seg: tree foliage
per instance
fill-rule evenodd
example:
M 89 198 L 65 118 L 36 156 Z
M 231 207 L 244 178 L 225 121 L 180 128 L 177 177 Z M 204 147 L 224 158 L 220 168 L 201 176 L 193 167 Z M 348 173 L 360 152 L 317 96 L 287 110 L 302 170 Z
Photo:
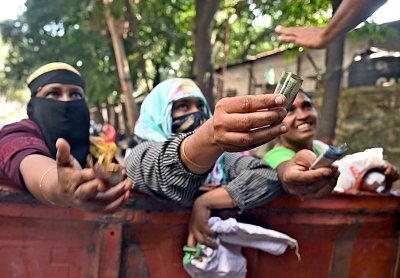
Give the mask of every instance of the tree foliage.
M 29 0 L 26 3 L 27 10 L 19 19 L 4 22 L 1 26 L 3 39 L 11 46 L 7 63 L 11 70 L 7 75 L 21 85 L 25 84 L 26 77 L 39 66 L 52 61 L 61 61 L 69 63 L 77 67 L 82 74 L 87 83 L 87 92 L 91 102 L 102 101 L 116 89 L 117 79 L 116 71 L 113 59 L 113 55 L 109 38 L 98 32 L 94 32 L 89 18 L 81 1 L 73 0 L 66 5 L 65 1 Z M 44 5 L 49 8 L 43 9 Z
M 39 66 L 51 61 L 64 61 L 78 67 L 87 82 L 87 89 L 90 103 L 103 102 L 109 99 L 119 101 L 118 94 L 120 90 L 111 40 L 108 34 L 101 1 L 91 0 L 71 0 L 67 2 L 60 0 L 27 0 L 25 12 L 16 20 L 10 20 L 0 24 L 3 40 L 11 46 L 6 66 L 10 69 L 6 76 L 18 86 L 24 85 L 26 77 Z M 133 12 L 137 26 L 129 26 L 130 21 L 127 15 L 126 0 L 113 0 L 111 7 L 113 16 L 120 20 L 120 27 L 124 32 L 124 44 L 131 71 L 131 78 L 137 95 L 148 90 L 143 82 L 143 66 L 153 86 L 162 80 L 172 76 L 194 78 L 193 66 L 195 54 L 194 36 L 195 24 L 195 1 L 183 0 L 162 1 L 150 0 L 128 0 Z M 223 49 L 219 46 L 223 45 L 226 22 L 229 16 L 236 15 L 237 19 L 231 24 L 228 63 L 238 62 L 258 53 L 275 48 L 279 44 L 273 30 L 276 25 L 325 24 L 330 16 L 330 3 L 326 0 L 305 1 L 295 0 L 291 1 L 273 0 L 220 0 L 220 8 L 215 17 L 213 34 L 210 43 L 214 50 L 212 60 L 214 67 L 220 67 L 223 59 Z

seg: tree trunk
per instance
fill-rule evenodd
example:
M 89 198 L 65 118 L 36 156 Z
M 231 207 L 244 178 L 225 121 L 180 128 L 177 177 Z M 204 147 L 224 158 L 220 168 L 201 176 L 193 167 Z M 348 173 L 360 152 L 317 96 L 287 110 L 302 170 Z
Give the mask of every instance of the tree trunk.
M 125 138 L 130 138 L 130 135 L 128 131 L 127 124 L 128 120 L 127 118 L 126 105 L 123 104 L 125 103 L 121 103 L 121 108 L 122 112 L 121 110 L 123 120 L 123 124 L 124 134 Z
M 138 21 L 136 16 L 132 8 L 131 0 L 125 0 L 125 6 L 127 10 L 127 17 L 129 21 L 129 24 L 132 35 L 134 46 L 135 52 L 138 53 L 138 62 L 142 76 L 142 77 L 145 81 L 147 90 L 147 92 L 150 92 L 151 88 L 149 80 L 147 76 L 146 68 L 146 64 L 141 47 L 138 32 Z
M 95 122 L 96 123 L 104 124 L 104 118 L 102 113 L 102 109 L 103 109 L 99 102 L 96 102 L 95 105 L 96 109 L 93 115 L 93 119 Z
M 114 116 L 114 121 L 113 125 L 115 129 L 117 132 L 118 134 L 120 130 L 120 116 L 119 112 L 116 111 L 116 107 L 118 111 L 118 105 L 115 106 L 113 106 Z
M 104 7 L 107 24 L 112 40 L 115 57 L 116 61 L 121 88 L 125 101 L 126 108 L 128 120 L 128 128 L 129 134 L 134 134 L 134 129 L 135 123 L 139 116 L 139 111 L 137 106 L 132 96 L 133 92 L 133 88 L 128 61 L 126 55 L 125 50 L 123 44 L 121 30 L 117 30 L 116 23 L 114 18 L 111 14 L 110 8 L 109 6 L 112 0 L 103 0 Z
M 106 102 L 107 121 L 105 121 L 109 124 L 113 125 L 113 120 L 114 116 L 113 111 L 113 105 L 109 103 L 108 99 Z
M 323 85 L 324 93 L 319 130 L 319 138 L 326 143 L 330 144 L 334 144 L 338 105 L 340 94 L 340 89 L 342 74 L 342 69 L 344 50 L 345 35 L 342 35 L 330 44 L 328 46 L 326 52 L 326 59 L 325 63 L 326 67 L 326 72 L 323 81 Z M 340 4 L 342 0 L 332 0 L 333 11 L 335 12 Z
M 206 98 L 213 111 L 214 107 L 213 82 L 213 75 L 212 53 L 211 36 L 214 25 L 214 16 L 219 7 L 219 0 L 196 0 L 195 35 L 195 67 L 196 81 Z

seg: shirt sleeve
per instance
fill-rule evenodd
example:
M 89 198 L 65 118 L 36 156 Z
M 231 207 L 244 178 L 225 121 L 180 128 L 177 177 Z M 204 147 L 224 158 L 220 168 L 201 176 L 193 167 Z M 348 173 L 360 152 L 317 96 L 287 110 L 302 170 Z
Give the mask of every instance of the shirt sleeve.
M 243 211 L 263 204 L 274 199 L 282 194 L 283 190 L 276 171 L 259 159 L 252 156 L 244 156 L 238 153 L 225 153 L 225 169 L 227 173 L 228 180 L 228 184 L 223 186 L 235 201 L 240 211 Z
M 273 168 L 275 169 L 283 162 L 287 161 L 291 159 L 295 156 L 296 153 L 292 150 L 287 148 L 281 147 L 276 147 L 266 153 L 263 160 Z
M 201 175 L 197 175 L 186 169 L 180 158 L 180 144 L 190 133 L 174 136 L 161 143 L 155 142 L 147 142 L 141 143 L 132 149 L 125 161 L 128 177 L 134 183 L 134 190 L 145 193 L 156 198 L 170 200 L 177 202 L 182 205 L 191 205 L 199 188 L 205 182 L 208 173 Z
M 27 120 L 23 120 L 23 121 L 5 126 L 0 131 L 0 169 L 11 181 L 14 184 L 25 189 L 25 185 L 22 177 L 20 173 L 20 164 L 25 157 L 32 154 L 41 154 L 45 156 L 52 157 L 41 135 L 39 128 L 31 121 Z

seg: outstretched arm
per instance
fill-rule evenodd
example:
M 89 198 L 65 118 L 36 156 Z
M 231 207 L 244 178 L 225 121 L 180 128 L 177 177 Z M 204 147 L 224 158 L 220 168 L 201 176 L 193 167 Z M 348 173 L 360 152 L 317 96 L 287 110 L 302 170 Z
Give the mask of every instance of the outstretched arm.
M 277 26 L 275 31 L 280 34 L 279 39 L 284 42 L 292 42 L 305 47 L 318 49 L 326 47 L 328 44 L 341 35 L 348 32 L 365 20 L 382 5 L 388 0 L 343 0 L 335 14 L 334 14 L 327 27 L 306 26 L 288 27 Z
M 191 204 L 199 186 L 203 184 L 208 174 L 221 154 L 226 151 L 231 152 L 236 151 L 247 150 L 267 142 L 283 133 L 287 130 L 286 124 L 281 122 L 287 114 L 283 106 L 286 100 L 284 95 L 260 95 L 242 96 L 222 99 L 217 103 L 214 116 L 208 120 L 192 134 L 181 134 L 172 137 L 162 143 L 144 142 L 135 147 L 125 161 L 129 179 L 134 182 L 136 190 L 149 194 L 154 197 L 176 201 L 182 204 Z
M 129 191 L 131 187 L 131 183 L 127 181 L 121 183 L 111 188 L 106 185 L 99 179 L 95 178 L 94 173 L 92 169 L 82 169 L 77 161 L 71 156 L 69 144 L 63 139 L 59 139 L 56 144 L 58 151 L 56 160 L 37 154 L 29 155 L 23 159 L 20 166 L 20 170 L 27 188 L 32 194 L 36 198 L 43 203 L 66 207 L 71 206 L 80 207 L 87 210 L 105 213 L 112 212 L 119 208 L 129 196 Z

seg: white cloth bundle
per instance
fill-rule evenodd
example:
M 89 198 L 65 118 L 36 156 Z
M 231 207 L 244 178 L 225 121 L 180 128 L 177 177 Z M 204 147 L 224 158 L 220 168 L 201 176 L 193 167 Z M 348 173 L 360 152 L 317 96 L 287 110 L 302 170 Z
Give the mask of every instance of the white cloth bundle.
M 249 247 L 258 249 L 274 255 L 280 255 L 284 253 L 288 246 L 296 249 L 296 255 L 300 258 L 298 251 L 298 244 L 296 240 L 282 233 L 272 230 L 249 224 L 237 222 L 233 217 L 226 220 L 222 220 L 218 217 L 211 217 L 208 222 L 210 229 L 217 233 L 215 241 L 219 247 L 214 250 L 201 244 L 202 253 L 200 259 L 193 259 L 190 264 L 183 266 L 191 277 L 238 277 L 245 277 L 247 270 L 247 262 L 241 252 L 241 247 Z

